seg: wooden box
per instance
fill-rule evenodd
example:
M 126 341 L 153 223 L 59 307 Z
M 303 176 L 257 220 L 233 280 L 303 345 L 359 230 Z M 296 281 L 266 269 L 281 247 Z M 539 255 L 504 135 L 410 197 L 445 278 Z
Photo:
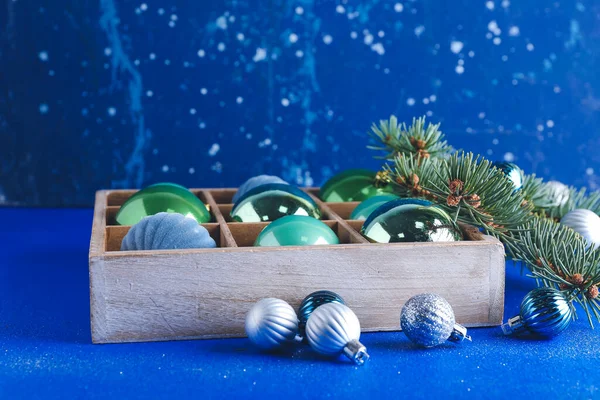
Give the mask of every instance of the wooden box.
M 246 313 L 255 302 L 266 297 L 282 298 L 296 308 L 308 293 L 321 289 L 332 290 L 340 294 L 357 315 L 364 332 L 399 330 L 400 311 L 406 300 L 418 293 L 433 292 L 444 296 L 453 306 L 458 322 L 468 327 L 500 325 L 503 317 L 505 263 L 503 245 L 494 238 L 474 232 L 470 240 L 446 243 L 371 244 L 358 233 L 363 221 L 348 220 L 351 212 L 358 203 L 324 203 L 315 196 L 319 189 L 307 189 L 321 208 L 324 221 L 339 235 L 340 245 L 252 248 L 255 238 L 267 223 L 234 223 L 229 216 L 234 189 L 191 189 L 209 207 L 215 222 L 204 225 L 218 244 L 216 249 L 198 249 L 124 252 L 120 251 L 121 242 L 130 227 L 116 225 L 114 218 L 119 207 L 135 190 L 110 190 L 97 192 L 89 257 L 90 295 L 92 339 L 94 343 L 105 343 L 237 337 L 244 336 L 244 321 Z

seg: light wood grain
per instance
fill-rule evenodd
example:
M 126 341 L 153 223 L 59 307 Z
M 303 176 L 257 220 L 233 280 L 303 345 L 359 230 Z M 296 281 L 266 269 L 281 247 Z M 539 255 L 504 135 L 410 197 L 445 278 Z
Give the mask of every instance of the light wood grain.
M 399 330 L 399 316 L 403 303 L 415 293 L 433 292 L 444 296 L 453 306 L 458 322 L 468 326 L 490 326 L 502 323 L 504 295 L 504 247 L 496 239 L 483 235 L 462 242 L 426 243 L 370 244 L 358 233 L 363 221 L 346 221 L 328 204 L 316 200 L 329 220 L 325 222 L 337 232 L 344 244 L 339 245 L 268 248 L 241 247 L 250 245 L 265 224 L 227 223 L 220 211 L 215 212 L 216 223 L 206 225 L 224 242 L 230 240 L 235 246 L 205 249 L 128 252 L 114 251 L 129 227 L 106 226 L 106 212 L 109 202 L 113 204 L 127 198 L 127 193 L 115 195 L 115 191 L 104 191 L 97 194 L 90 248 L 90 295 L 92 338 L 94 343 L 107 343 L 244 336 L 244 316 L 253 303 L 265 297 L 279 297 L 295 306 L 310 292 L 321 289 L 333 290 L 342 295 L 359 318 L 363 331 L 380 331 Z M 225 195 L 214 195 L 215 188 L 198 195 L 213 207 L 218 206 L 217 198 L 229 201 L 235 190 L 228 189 Z M 230 235 L 226 240 L 222 234 L 224 227 Z

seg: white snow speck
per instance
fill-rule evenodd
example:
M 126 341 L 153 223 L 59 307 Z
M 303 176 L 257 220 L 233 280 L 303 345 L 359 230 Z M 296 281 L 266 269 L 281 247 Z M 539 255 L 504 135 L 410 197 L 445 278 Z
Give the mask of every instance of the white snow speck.
M 342 6 L 341 4 L 336 6 L 336 12 L 341 14 L 345 13 L 345 9 L 343 5 Z
M 255 55 L 253 57 L 253 61 L 256 62 L 262 61 L 266 59 L 267 55 L 267 53 L 266 49 L 262 48 L 257 48 L 256 51 Z
M 281 101 L 282 106 L 287 107 L 291 104 L 290 103 L 289 99 L 285 98 L 282 98 Z
M 153 95 L 153 91 L 151 90 L 147 90 L 146 92 L 146 96 L 148 97 L 152 97 Z
M 162 172 L 166 173 L 167 172 L 169 171 L 169 166 L 167 165 L 163 165 L 162 168 Z
M 297 56 L 295 57 L 302 58 L 304 54 L 302 50 L 297 50 L 295 54 Z
M 503 157 L 504 161 L 509 162 L 513 162 L 515 159 L 514 154 L 511 152 L 506 152 Z
M 501 43 L 501 38 L 497 37 L 496 36 L 493 40 L 494 45 L 500 45 Z
M 218 51 L 223 52 L 226 48 L 226 47 L 225 43 L 221 42 L 217 45 L 217 47 Z
M 529 51 L 533 51 L 535 47 L 534 46 L 532 43 L 528 43 L 526 46 L 527 50 Z
M 457 65 L 455 68 L 455 72 L 460 75 L 461 74 L 463 74 L 465 69 L 464 66 L 460 65 Z
M 471 59 L 472 58 L 475 56 L 475 52 L 473 51 L 469 51 L 468 55 Z
M 501 31 L 496 21 L 495 20 L 491 20 L 488 24 L 488 30 L 490 31 L 497 36 L 501 34 Z
M 245 35 L 242 33 L 237 33 L 236 37 L 238 41 L 243 41 L 245 39 Z
M 408 98 L 406 102 L 408 106 L 413 106 L 415 103 L 416 102 L 414 98 L 410 97 L 412 98 Z
M 110 47 L 106 47 L 104 50 L 105 57 L 106 56 L 110 56 L 112 53 L 112 49 Z
M 206 95 L 208 91 L 207 90 L 206 88 L 201 88 L 200 91 L 202 95 Z
M 39 105 L 39 112 L 42 114 L 47 114 L 49 110 L 49 106 L 45 103 L 43 103 Z
M 492 1 L 487 1 L 486 4 L 486 8 L 489 10 L 494 10 L 495 6 L 494 2 Z
M 143 11 L 147 11 L 148 7 L 146 3 L 142 3 L 140 6 L 140 9 Z
M 332 36 L 328 34 L 323 36 L 323 42 L 327 45 L 331 44 L 333 40 Z
M 38 53 L 38 55 L 39 59 L 44 62 L 48 61 L 49 58 L 48 53 L 47 51 L 42 51 Z
M 418 37 L 420 37 L 425 30 L 425 27 L 422 25 L 418 25 L 414 30 L 415 35 Z
M 373 43 L 374 37 L 372 34 L 368 33 L 367 33 L 364 38 L 364 43 L 367 45 L 371 45 Z
M 402 3 L 396 3 L 394 6 L 394 7 L 395 12 L 399 12 L 398 13 L 403 11 L 404 7 Z
M 298 35 L 294 33 L 292 33 L 290 34 L 288 39 L 290 43 L 296 43 L 298 40 Z
M 115 107 L 109 107 L 107 110 L 108 115 L 111 116 L 111 117 L 116 115 L 116 111 L 117 112 Z
M 538 124 L 537 127 L 536 127 L 539 132 L 542 132 L 544 130 L 544 126 L 542 124 Z
M 384 55 L 385 53 L 385 49 L 382 43 L 376 43 L 371 46 L 371 49 L 380 55 Z
M 195 172 L 195 168 L 191 167 L 190 166 L 189 171 L 188 169 L 189 174 L 194 174 Z
M 209 156 L 213 157 L 214 156 L 218 153 L 220 149 L 220 145 L 218 143 L 214 143 L 211 147 L 208 152 Z
M 149 55 L 149 59 L 151 60 L 155 60 L 156 58 L 156 54 L 154 53 L 150 53 Z
M 191 108 L 189 111 L 190 115 L 195 115 L 197 112 L 198 111 L 194 108 Z
M 549 120 L 546 122 L 546 126 L 549 128 L 553 128 L 555 125 L 555 124 L 553 120 Z
M 589 175 L 593 175 L 594 173 L 594 169 L 592 168 L 587 168 L 586 170 L 586 174 Z
M 239 96 L 236 99 L 236 103 L 238 104 L 242 104 L 243 102 L 243 97 Z
M 227 28 L 227 19 L 223 16 L 221 16 L 217 18 L 216 22 L 216 26 L 221 29 L 224 30 L 228 29 Z
M 357 32 L 353 31 L 350 33 L 350 37 L 353 39 L 356 39 L 358 36 Z
M 296 7 L 295 11 L 297 15 L 303 15 L 304 13 L 304 9 L 302 7 L 298 6 L 299 7 Z
M 461 50 L 462 50 L 464 46 L 463 42 L 459 41 L 452 41 L 450 45 L 450 47 L 451 51 L 455 54 L 459 54 Z
M 509 36 L 511 36 L 515 37 L 520 35 L 520 30 L 518 26 L 511 26 L 509 29 L 508 34 L 509 32 Z
M 202 58 L 205 57 L 205 50 L 201 49 L 199 49 L 197 53 L 198 57 Z
M 510 1 L 508 0 L 503 0 L 501 4 L 503 8 L 508 8 L 510 5 Z

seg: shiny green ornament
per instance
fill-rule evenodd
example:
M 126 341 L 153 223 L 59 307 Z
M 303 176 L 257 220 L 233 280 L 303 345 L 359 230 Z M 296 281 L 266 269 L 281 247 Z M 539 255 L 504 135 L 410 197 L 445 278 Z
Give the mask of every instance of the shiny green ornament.
M 362 201 L 378 195 L 390 193 L 392 189 L 389 185 L 384 187 L 376 187 L 376 172 L 362 169 L 349 169 L 334 176 L 325 183 L 321 188 L 319 196 L 324 202 L 339 202 Z
M 240 197 L 234 205 L 231 212 L 232 219 L 237 222 L 257 222 L 274 221 L 282 217 L 289 215 L 294 215 L 307 216 L 319 219 L 321 215 L 321 212 L 314 200 L 306 193 L 294 186 L 286 184 L 279 184 L 278 183 L 261 185 L 250 190 Z
M 178 213 L 194 219 L 199 223 L 208 223 L 211 219 L 211 215 L 206 206 L 190 191 L 184 187 L 173 183 L 158 183 L 149 186 L 137 192 L 124 203 L 119 210 L 116 216 L 116 222 L 120 225 L 133 225 L 139 222 L 145 217 L 157 214 L 161 212 Z
M 254 246 L 262 247 L 283 246 L 327 245 L 328 244 L 339 244 L 339 239 L 333 230 L 323 222 L 314 218 L 306 216 L 291 215 L 280 218 L 266 226 L 259 235 L 256 240 Z
M 445 211 L 426 200 L 414 199 L 401 199 L 388 202 L 376 209 L 367 219 L 360 231 L 369 241 L 379 243 L 414 242 L 434 242 L 457 241 L 462 240 L 462 234 L 458 227 Z
M 372 212 L 382 205 L 390 201 L 394 200 L 399 199 L 399 196 L 392 194 L 386 195 L 380 195 L 372 197 L 360 203 L 353 211 L 350 216 L 350 220 L 366 220 Z

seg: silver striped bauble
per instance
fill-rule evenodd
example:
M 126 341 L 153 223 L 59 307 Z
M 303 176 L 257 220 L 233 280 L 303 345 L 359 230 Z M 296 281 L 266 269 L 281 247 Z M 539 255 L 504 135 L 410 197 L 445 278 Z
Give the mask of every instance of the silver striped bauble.
M 311 347 L 319 353 L 327 355 L 337 355 L 343 352 L 346 356 L 357 364 L 362 365 L 369 357 L 365 347 L 359 342 L 361 330 L 359 320 L 352 310 L 343 304 L 333 302 L 322 305 L 315 309 L 310 316 L 306 325 L 306 336 Z
M 216 244 L 205 227 L 198 224 L 196 220 L 177 213 L 169 213 L 163 212 L 150 216 L 146 217 L 136 224 L 132 226 L 123 239 L 121 245 L 121 251 L 146 250 L 160 250 L 179 249 L 202 248 L 216 248 Z
M 298 332 L 298 319 L 295 311 L 288 303 L 283 300 L 274 298 L 265 298 L 256 303 L 249 311 L 245 320 L 245 330 L 248 337 L 256 346 L 266 350 L 273 349 L 293 342 Z
M 593 212 L 586 209 L 576 209 L 567 213 L 560 221 L 561 224 L 569 227 L 582 236 L 593 248 L 597 248 L 600 244 L 600 217 Z
M 546 183 L 546 187 L 548 191 L 548 199 L 552 206 L 562 206 L 568 202 L 570 196 L 570 192 L 569 187 L 561 182 L 557 181 L 550 181 Z
M 303 337 L 305 333 L 306 324 L 310 316 L 316 308 L 325 304 L 335 302 L 335 303 L 346 304 L 341 296 L 334 292 L 326 290 L 319 290 L 311 293 L 303 299 L 299 307 L 298 313 L 300 333 Z

